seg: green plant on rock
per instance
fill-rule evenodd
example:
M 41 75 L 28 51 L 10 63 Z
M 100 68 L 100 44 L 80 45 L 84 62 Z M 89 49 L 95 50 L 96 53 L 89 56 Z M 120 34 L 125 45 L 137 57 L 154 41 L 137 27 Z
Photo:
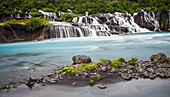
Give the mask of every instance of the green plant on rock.
M 136 64 L 136 62 L 128 62 L 129 65 L 135 66 Z
M 107 61 L 111 61 L 108 59 L 100 59 L 100 63 Z
M 111 66 L 113 66 L 117 68 L 120 66 L 121 62 L 116 60 L 113 60 L 111 64 Z
M 90 77 L 93 79 L 96 77 L 92 76 Z
M 9 30 L 12 30 L 13 29 L 10 24 L 6 23 L 0 23 L 0 27 L 1 26 Z
M 99 74 L 96 75 L 98 81 L 99 80 L 100 80 L 102 76 Z
M 62 72 L 66 72 L 70 74 L 71 75 L 75 75 L 76 73 L 76 72 L 75 68 L 71 67 L 72 66 L 68 67 L 70 66 L 66 67 L 62 67 Z
M 139 59 L 137 58 L 132 58 L 131 61 L 133 62 L 135 62 Z
M 86 70 L 86 71 L 90 70 L 94 70 L 99 66 L 96 64 L 91 64 L 87 63 L 89 64 L 81 64 L 78 69 L 81 70 Z
M 126 62 L 124 58 L 120 58 L 116 61 L 119 61 L 125 63 Z
M 166 30 L 168 31 L 169 32 L 170 32 L 170 28 Z
M 95 81 L 94 80 L 90 80 L 89 83 L 91 86 L 95 84 Z
M 153 57 L 157 55 L 158 54 L 152 54 L 154 55 L 150 56 L 150 60 L 153 61 Z

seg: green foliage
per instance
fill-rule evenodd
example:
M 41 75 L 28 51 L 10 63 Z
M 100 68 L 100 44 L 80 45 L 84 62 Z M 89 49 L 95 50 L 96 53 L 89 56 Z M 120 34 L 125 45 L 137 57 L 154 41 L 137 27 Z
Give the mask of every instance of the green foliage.
M 20 20 L 16 20 L 14 19 L 2 24 L 0 24 L 11 29 L 14 28 L 20 29 L 24 29 L 29 31 L 33 31 L 38 28 L 44 26 L 48 26 L 49 25 L 48 20 L 47 20 L 43 18 L 42 19 L 38 17 L 36 18 L 32 17 L 31 19 Z
M 94 70 L 99 66 L 96 64 L 81 64 L 78 69 L 81 70 L 86 70 L 86 71 L 90 70 Z
M 133 62 L 135 62 L 139 59 L 137 58 L 132 58 L 131 61 Z
M 111 61 L 108 59 L 100 59 L 100 63 L 107 61 Z
M 113 60 L 111 64 L 111 66 L 113 66 L 117 68 L 120 66 L 121 62 L 116 60 Z
M 32 18 L 25 24 L 27 28 L 27 30 L 32 31 L 36 30 L 35 29 L 40 27 L 41 23 L 42 23 L 40 18 Z
M 128 62 L 129 65 L 135 66 L 136 64 L 136 62 Z
M 116 61 L 119 61 L 125 63 L 126 62 L 124 58 L 120 58 Z
M 48 12 L 54 12 L 54 9 L 48 8 L 42 8 L 43 11 Z
M 58 10 L 65 11 L 68 9 L 74 10 L 73 11 L 74 13 L 79 14 L 84 14 L 87 10 L 89 13 L 90 14 L 101 13 L 105 13 L 109 12 L 112 13 L 116 11 L 127 12 L 133 13 L 139 11 L 144 8 L 148 8 L 148 11 L 153 9 L 154 11 L 154 12 L 158 10 L 161 11 L 167 11 L 167 9 L 170 9 L 170 1 L 168 0 L 2 0 L 0 4 L 0 18 L 5 18 L 5 16 L 9 16 L 12 12 L 14 12 L 13 8 L 17 8 L 17 10 L 22 10 L 20 11 L 24 12 L 28 11 L 37 12 L 37 9 L 42 9 L 43 11 L 54 12 L 58 12 Z M 69 18 L 68 21 L 70 20 Z
M 96 75 L 98 81 L 99 80 L 100 80 L 102 76 L 99 74 Z
M 169 32 L 170 30 L 170 28 L 166 30 Z
M 90 85 L 94 85 L 95 83 L 95 81 L 94 80 L 90 80 L 89 83 Z
M 32 12 L 31 16 L 34 17 L 38 17 L 43 16 L 43 14 L 38 12 Z
M 81 14 L 73 14 L 68 12 L 65 14 L 61 15 L 61 19 L 62 17 L 65 21 L 69 22 L 75 17 L 81 16 Z
M 74 68 L 70 66 L 71 67 L 62 67 L 62 72 L 66 72 L 70 74 L 71 75 L 75 75 L 76 73 L 76 72 L 75 68 Z
M 12 30 L 12 28 L 10 24 L 6 23 L 0 23 L 0 26 L 2 26 L 7 29 L 10 30 Z

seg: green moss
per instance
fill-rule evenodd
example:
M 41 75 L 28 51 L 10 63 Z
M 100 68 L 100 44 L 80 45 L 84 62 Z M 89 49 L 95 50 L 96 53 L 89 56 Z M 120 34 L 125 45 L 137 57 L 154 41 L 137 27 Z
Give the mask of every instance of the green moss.
M 135 62 L 139 59 L 137 58 L 132 58 L 131 61 L 133 62 Z
M 90 80 L 89 83 L 90 85 L 94 85 L 95 83 L 95 81 L 94 80 Z
M 0 23 L 0 27 L 1 26 L 9 30 L 12 30 L 12 28 L 10 24 L 6 23 Z
M 81 64 L 78 69 L 81 70 L 86 70 L 86 71 L 90 70 L 94 70 L 99 66 L 96 64 Z
M 129 65 L 135 66 L 136 64 L 136 62 L 132 61 L 134 62 L 128 62 Z
M 116 60 L 113 60 L 111 64 L 111 66 L 113 66 L 117 68 L 120 66 L 121 62 Z
M 154 55 L 150 56 L 150 60 L 152 61 L 154 56 L 158 55 L 156 54 L 152 54 Z
M 124 58 L 120 58 L 116 61 L 119 61 L 125 63 L 126 62 Z
M 166 30 L 168 31 L 169 32 L 170 32 L 170 28 Z
M 92 79 L 96 77 L 92 76 L 91 76 Z
M 108 59 L 100 59 L 100 63 L 107 61 L 111 61 Z
M 62 72 L 66 72 L 70 74 L 71 75 L 75 75 L 76 73 L 76 72 L 75 68 L 74 68 L 70 66 L 71 67 L 62 67 Z
M 22 29 L 30 31 L 34 31 L 34 30 L 43 26 L 48 26 L 49 24 L 48 20 L 43 18 L 38 17 L 34 18 L 36 17 L 32 17 L 31 19 L 17 20 L 14 19 L 9 21 L 5 23 L 1 23 L 0 25 L 6 28 L 8 28 L 12 30 L 13 28 Z
M 96 75 L 98 81 L 99 80 L 100 80 L 102 76 L 99 74 Z

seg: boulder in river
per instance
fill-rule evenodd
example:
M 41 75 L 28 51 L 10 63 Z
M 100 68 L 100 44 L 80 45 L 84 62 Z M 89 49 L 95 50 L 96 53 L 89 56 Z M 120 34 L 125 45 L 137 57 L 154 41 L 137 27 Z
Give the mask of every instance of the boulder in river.
M 166 61 L 167 60 L 166 55 L 162 53 L 157 53 L 159 54 L 153 54 L 150 58 L 151 61 L 162 63 Z
M 72 59 L 75 65 L 76 64 L 87 63 L 91 63 L 92 62 L 90 57 L 85 55 L 77 55 L 72 58 Z

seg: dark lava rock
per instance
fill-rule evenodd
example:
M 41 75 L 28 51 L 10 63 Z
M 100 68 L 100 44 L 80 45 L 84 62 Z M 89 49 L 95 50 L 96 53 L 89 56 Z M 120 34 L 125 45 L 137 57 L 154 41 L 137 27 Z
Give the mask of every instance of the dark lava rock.
M 150 57 L 150 60 L 156 62 L 162 63 L 166 61 L 167 60 L 166 55 L 162 53 L 157 53 L 159 54 L 155 54 Z
M 107 87 L 107 86 L 100 84 L 99 84 L 98 88 L 102 89 L 106 89 Z
M 89 56 L 83 55 L 76 55 L 78 56 L 74 56 L 72 59 L 75 65 L 76 64 L 87 63 L 91 63 L 91 58 Z

